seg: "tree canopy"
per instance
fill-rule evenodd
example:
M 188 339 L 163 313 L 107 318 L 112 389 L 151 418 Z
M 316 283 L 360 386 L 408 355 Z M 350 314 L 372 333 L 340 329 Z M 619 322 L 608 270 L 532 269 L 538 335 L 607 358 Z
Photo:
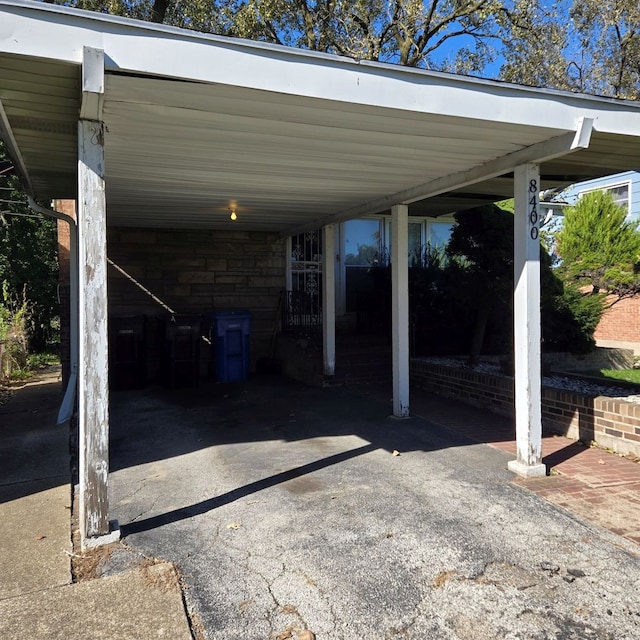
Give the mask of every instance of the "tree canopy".
M 33 215 L 25 203 L 26 199 L 16 176 L 10 173 L 11 164 L 5 151 L 4 144 L 0 140 L 0 191 L 3 202 L 0 212 L 0 306 L 11 305 L 18 306 L 26 300 L 28 308 L 27 328 L 32 349 L 42 350 L 53 337 L 52 322 L 59 312 L 56 292 L 58 272 L 56 226 L 55 221 Z
M 412 0 L 44 0 L 71 6 L 219 34 L 247 38 L 364 59 L 500 79 L 529 85 L 636 99 L 640 96 L 640 4 L 633 0 Z

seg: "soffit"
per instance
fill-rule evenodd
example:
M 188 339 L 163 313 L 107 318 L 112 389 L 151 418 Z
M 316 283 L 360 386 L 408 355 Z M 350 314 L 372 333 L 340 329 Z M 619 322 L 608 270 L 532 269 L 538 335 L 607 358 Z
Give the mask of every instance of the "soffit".
M 8 36 L 0 39 L 0 100 L 33 193 L 43 199 L 76 197 L 77 127 L 80 97 L 78 56 L 85 44 L 104 48 L 106 69 L 104 109 L 108 223 L 112 225 L 207 228 L 228 226 L 228 207 L 233 200 L 238 205 L 238 228 L 286 230 L 339 217 L 353 208 L 361 215 L 385 211 L 398 193 L 466 171 L 574 130 L 580 117 L 596 119 L 590 148 L 541 164 L 542 188 L 549 188 L 640 166 L 640 110 L 637 105 L 372 64 L 211 36 L 37 3 L 0 1 Z M 439 215 L 512 195 L 512 179 L 508 173 L 459 188 L 453 181 L 446 193 L 410 204 L 410 214 Z
M 241 224 L 254 228 L 281 229 L 302 224 L 444 175 L 455 173 L 551 137 L 558 132 L 545 128 L 528 128 L 502 123 L 488 124 L 469 119 L 422 114 L 279 94 L 229 86 L 179 82 L 109 73 L 104 108 L 109 223 L 114 225 L 195 227 L 228 224 L 229 202 L 237 202 Z
M 0 98 L 24 162 L 29 172 L 29 177 L 34 193 L 41 197 L 75 197 L 76 190 L 77 140 L 77 124 L 79 109 L 79 66 L 47 60 L 0 54 Z

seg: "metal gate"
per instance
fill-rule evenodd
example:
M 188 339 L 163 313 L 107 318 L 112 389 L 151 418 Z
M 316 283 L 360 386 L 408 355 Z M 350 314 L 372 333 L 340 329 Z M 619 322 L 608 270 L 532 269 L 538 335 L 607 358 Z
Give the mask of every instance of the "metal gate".
M 322 239 L 320 230 L 316 230 L 299 234 L 291 237 L 291 253 L 290 257 L 291 279 L 291 290 L 287 292 L 283 317 L 285 330 L 318 330 L 322 325 Z

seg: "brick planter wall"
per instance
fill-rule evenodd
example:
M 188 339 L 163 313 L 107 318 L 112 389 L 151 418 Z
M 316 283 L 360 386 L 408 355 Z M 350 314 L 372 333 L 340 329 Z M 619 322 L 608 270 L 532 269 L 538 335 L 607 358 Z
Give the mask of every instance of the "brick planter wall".
M 592 397 L 570 391 L 542 387 L 542 419 L 545 432 L 560 434 L 587 442 L 593 441 L 622 454 L 632 453 L 640 456 L 640 405 L 602 396 Z M 419 359 L 411 359 L 411 384 L 445 397 L 449 397 L 508 416 L 514 416 L 514 379 L 479 372 L 465 368 L 453 368 Z
M 181 314 L 208 314 L 214 311 L 237 309 L 249 310 L 252 315 L 250 354 L 253 367 L 257 358 L 269 354 L 279 296 L 285 285 L 285 240 L 276 233 L 248 231 L 110 228 L 107 237 L 109 258 L 171 308 Z M 156 376 L 159 364 L 159 353 L 154 343 L 161 317 L 169 313 L 127 278 L 109 265 L 108 270 L 109 314 L 114 315 L 147 315 L 147 367 L 149 379 Z M 206 372 L 209 355 L 207 347 L 201 351 L 202 373 Z

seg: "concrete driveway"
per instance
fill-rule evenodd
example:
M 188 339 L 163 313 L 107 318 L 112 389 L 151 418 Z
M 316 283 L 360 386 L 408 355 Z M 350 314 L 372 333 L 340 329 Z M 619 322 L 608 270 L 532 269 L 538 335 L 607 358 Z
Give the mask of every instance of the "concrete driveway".
M 301 631 L 310 629 L 318 640 L 391 639 L 636 639 L 640 637 L 640 563 L 635 545 L 581 521 L 512 483 L 505 453 L 470 441 L 420 418 L 390 419 L 389 394 L 382 393 L 379 399 L 348 388 L 306 388 L 279 378 L 258 377 L 239 385 L 210 385 L 174 392 L 154 390 L 112 393 L 111 514 L 119 520 L 129 555 L 160 557 L 178 564 L 197 633 L 214 640 L 312 638 Z M 127 559 L 115 552 L 105 572 L 116 571 Z

